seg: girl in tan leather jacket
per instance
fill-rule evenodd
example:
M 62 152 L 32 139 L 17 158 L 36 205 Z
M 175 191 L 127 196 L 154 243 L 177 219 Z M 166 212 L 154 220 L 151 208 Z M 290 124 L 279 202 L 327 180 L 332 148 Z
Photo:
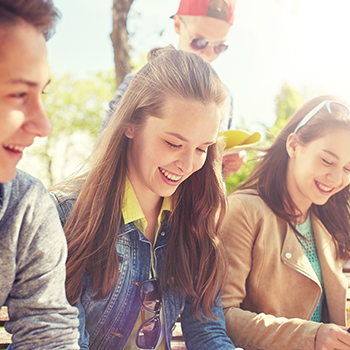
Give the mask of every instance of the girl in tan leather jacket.
M 330 96 L 322 96 L 310 101 L 294 114 L 272 146 L 267 151 L 253 171 L 248 181 L 229 197 L 229 210 L 223 227 L 222 238 L 228 254 L 229 266 L 226 284 L 221 294 L 226 318 L 227 332 L 236 345 L 247 349 L 317 349 L 350 349 L 350 335 L 346 330 L 346 298 L 347 280 L 342 271 L 343 261 L 350 258 L 350 215 L 349 211 L 350 155 L 350 105 Z

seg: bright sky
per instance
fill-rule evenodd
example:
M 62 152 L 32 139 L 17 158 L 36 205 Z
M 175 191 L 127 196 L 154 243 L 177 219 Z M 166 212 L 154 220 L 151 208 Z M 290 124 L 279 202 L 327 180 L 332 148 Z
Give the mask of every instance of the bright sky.
M 275 96 L 279 93 L 283 81 L 287 81 L 300 91 L 305 90 L 310 98 L 322 94 L 338 95 L 350 101 L 350 47 L 349 43 L 350 25 L 349 17 L 350 9 L 350 0 L 237 0 L 235 19 L 228 41 L 230 48 L 212 64 L 223 81 L 231 90 L 235 99 L 234 115 L 235 121 L 234 126 L 240 126 L 239 118 L 244 119 L 248 128 L 252 131 L 258 129 L 261 122 L 271 126 L 275 119 Z M 111 12 L 113 0 L 53 0 L 62 13 L 62 19 L 58 25 L 56 34 L 49 42 L 49 58 L 52 72 L 62 74 L 68 71 L 82 77 L 97 71 L 106 70 L 113 68 L 113 51 L 109 36 L 112 27 Z M 134 0 L 132 7 L 132 17 L 129 22 L 130 31 L 135 33 L 131 42 L 137 52 L 146 52 L 153 47 L 171 44 L 177 46 L 177 37 L 173 28 L 173 21 L 168 17 L 176 12 L 179 0 Z M 164 29 L 162 38 L 156 33 Z

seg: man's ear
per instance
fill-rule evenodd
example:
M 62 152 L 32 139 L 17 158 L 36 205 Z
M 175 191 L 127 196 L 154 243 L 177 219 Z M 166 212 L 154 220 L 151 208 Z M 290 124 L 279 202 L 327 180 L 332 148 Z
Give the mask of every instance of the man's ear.
M 286 149 L 288 154 L 290 158 L 294 158 L 296 154 L 297 149 L 300 145 L 300 140 L 296 133 L 290 133 L 288 137 L 286 143 Z
M 124 132 L 125 136 L 130 139 L 133 139 L 134 137 L 135 130 L 134 126 L 130 126 L 126 128 Z
M 174 18 L 174 28 L 176 33 L 179 34 L 180 34 L 181 20 L 179 16 L 180 15 L 174 15 L 173 20 Z

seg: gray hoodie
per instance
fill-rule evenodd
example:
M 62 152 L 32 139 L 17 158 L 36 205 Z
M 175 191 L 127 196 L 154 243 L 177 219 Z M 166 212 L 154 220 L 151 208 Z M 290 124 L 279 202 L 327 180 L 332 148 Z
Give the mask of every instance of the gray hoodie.
M 67 302 L 65 294 L 65 264 L 67 256 L 66 240 L 53 201 L 40 181 L 19 170 L 16 176 L 12 181 L 0 184 L 0 306 L 7 304 L 10 318 L 5 327 L 8 332 L 13 334 L 12 341 L 12 349 L 34 349 L 38 350 L 57 349 L 78 349 L 78 311 Z

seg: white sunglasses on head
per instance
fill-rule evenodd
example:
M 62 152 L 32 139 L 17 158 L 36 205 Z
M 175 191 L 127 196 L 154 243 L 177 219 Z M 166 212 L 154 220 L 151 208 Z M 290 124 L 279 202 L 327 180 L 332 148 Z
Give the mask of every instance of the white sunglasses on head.
M 313 108 L 310 112 L 305 115 L 303 119 L 299 122 L 294 131 L 295 134 L 302 126 L 303 126 L 313 117 L 325 106 L 326 106 L 329 113 L 332 114 L 331 105 L 333 103 L 338 104 L 344 107 L 348 110 L 349 114 L 348 118 L 350 118 L 350 107 L 341 102 L 329 100 L 325 100 L 320 103 L 320 104 Z

